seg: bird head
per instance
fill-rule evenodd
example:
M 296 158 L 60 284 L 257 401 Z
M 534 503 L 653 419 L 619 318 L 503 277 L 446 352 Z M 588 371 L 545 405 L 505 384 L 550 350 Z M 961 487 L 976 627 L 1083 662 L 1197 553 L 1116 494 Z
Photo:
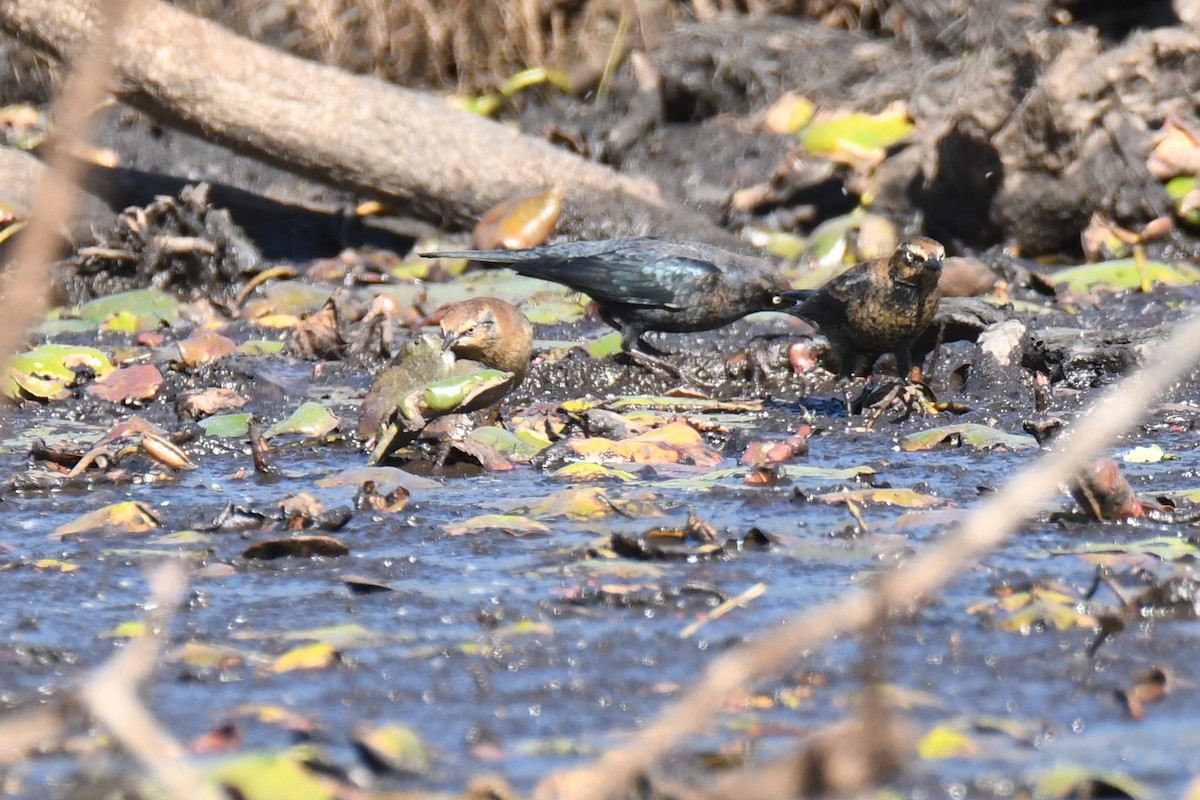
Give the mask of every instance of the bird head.
M 443 335 L 442 352 L 452 351 L 457 357 L 478 361 L 490 367 L 517 373 L 523 376 L 528 367 L 532 351 L 532 328 L 523 314 L 511 304 L 496 298 L 473 298 L 446 306 L 442 316 L 441 327 Z
M 919 237 L 900 243 L 890 260 L 889 265 L 894 279 L 908 283 L 913 283 L 930 280 L 936 281 L 940 273 L 945 255 L 944 247 L 933 239 Z

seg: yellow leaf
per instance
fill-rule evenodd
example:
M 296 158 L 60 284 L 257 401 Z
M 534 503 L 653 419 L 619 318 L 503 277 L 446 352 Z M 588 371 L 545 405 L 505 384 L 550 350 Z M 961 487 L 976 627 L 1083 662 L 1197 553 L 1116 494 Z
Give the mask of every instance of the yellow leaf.
M 329 666 L 338 659 L 338 651 L 331 645 L 321 642 L 317 642 L 291 649 L 280 656 L 272 663 L 271 672 L 280 673 L 301 669 L 323 669 Z
M 961 731 L 945 726 L 939 726 L 929 732 L 921 738 L 918 744 L 918 752 L 921 758 L 930 760 L 948 758 L 974 756 L 980 751 L 977 743 Z
M 85 514 L 72 521 L 58 527 L 49 537 L 54 538 L 64 538 L 94 531 L 107 530 L 119 533 L 128 533 L 137 534 L 144 533 L 159 527 L 159 521 L 148 506 L 138 501 L 123 501 Z

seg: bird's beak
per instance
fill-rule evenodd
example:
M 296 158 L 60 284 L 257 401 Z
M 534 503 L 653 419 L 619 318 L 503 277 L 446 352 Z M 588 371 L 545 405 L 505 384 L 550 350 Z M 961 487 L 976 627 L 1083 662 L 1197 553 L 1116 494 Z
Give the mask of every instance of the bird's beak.
M 443 354 L 450 351 L 462 335 L 457 332 L 448 332 L 444 334 L 441 350 Z
M 943 258 L 932 258 L 927 261 L 927 267 L 930 271 L 939 272 L 942 270 L 943 264 Z

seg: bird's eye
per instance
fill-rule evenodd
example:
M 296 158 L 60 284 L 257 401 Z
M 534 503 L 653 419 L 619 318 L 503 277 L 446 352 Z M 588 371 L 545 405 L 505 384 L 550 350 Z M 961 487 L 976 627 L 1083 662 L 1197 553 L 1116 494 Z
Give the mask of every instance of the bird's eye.
M 780 306 L 785 304 L 785 300 L 782 296 L 776 295 L 771 298 L 772 305 L 776 306 Z

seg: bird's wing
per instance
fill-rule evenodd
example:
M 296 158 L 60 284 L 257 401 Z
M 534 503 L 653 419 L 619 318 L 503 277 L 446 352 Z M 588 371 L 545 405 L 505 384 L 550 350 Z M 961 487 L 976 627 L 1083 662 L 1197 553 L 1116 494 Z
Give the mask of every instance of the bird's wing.
M 613 253 L 537 273 L 531 271 L 526 273 L 562 283 L 587 294 L 596 300 L 627 305 L 677 310 L 691 304 L 691 298 L 700 298 L 714 289 L 721 276 L 720 269 L 709 262 L 682 257 L 656 254 L 648 258 L 646 253 Z
M 832 298 L 844 303 L 863 295 L 863 291 L 860 287 L 865 284 L 869 286 L 871 282 L 871 274 L 864 270 L 852 269 L 834 278 L 825 284 L 820 290 Z

